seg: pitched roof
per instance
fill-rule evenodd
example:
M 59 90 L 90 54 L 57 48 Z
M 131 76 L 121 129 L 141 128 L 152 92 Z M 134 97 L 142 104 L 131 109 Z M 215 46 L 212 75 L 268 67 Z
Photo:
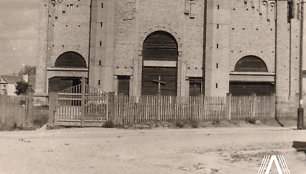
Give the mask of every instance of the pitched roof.
M 2 78 L 9 84 L 14 84 L 19 81 L 22 81 L 22 77 L 18 76 L 8 75 L 3 75 Z

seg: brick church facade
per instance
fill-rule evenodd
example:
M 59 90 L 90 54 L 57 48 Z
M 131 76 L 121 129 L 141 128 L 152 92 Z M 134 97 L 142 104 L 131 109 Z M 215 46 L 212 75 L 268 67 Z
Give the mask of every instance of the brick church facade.
M 148 95 L 166 95 L 187 96 L 191 95 L 224 96 L 229 93 L 236 95 L 249 95 L 254 93 L 258 95 L 271 95 L 292 96 L 298 93 L 299 80 L 300 24 L 297 1 L 293 0 L 161 0 L 42 0 L 40 18 L 40 45 L 37 70 L 36 95 L 42 97 L 47 96 L 49 92 L 55 92 L 80 83 L 80 78 L 85 77 L 90 85 L 108 92 L 114 92 L 133 96 Z

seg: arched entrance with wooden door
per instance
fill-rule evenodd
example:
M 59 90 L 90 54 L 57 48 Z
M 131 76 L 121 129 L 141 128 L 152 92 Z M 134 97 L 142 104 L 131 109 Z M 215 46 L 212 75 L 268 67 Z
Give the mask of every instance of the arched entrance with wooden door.
M 48 83 L 48 92 L 57 92 L 73 86 L 80 85 L 82 76 L 79 75 L 81 74 L 85 74 L 79 71 L 85 71 L 87 70 L 82 70 L 87 68 L 87 64 L 83 56 L 76 52 L 70 51 L 62 54 L 57 58 L 55 62 L 54 67 L 52 71 L 55 75 L 49 78 Z
M 143 50 L 142 54 L 143 56 L 142 79 L 142 95 L 166 95 L 177 96 L 177 72 L 178 50 L 178 45 L 176 40 L 170 33 L 163 31 L 157 31 L 150 34 L 145 40 L 143 44 Z
M 268 70 L 267 66 L 263 60 L 256 56 L 250 55 L 242 58 L 237 62 L 234 69 L 234 73 L 231 74 L 230 91 L 231 94 L 236 95 L 250 95 L 254 94 L 259 95 L 272 95 L 274 92 L 274 75 L 268 72 Z

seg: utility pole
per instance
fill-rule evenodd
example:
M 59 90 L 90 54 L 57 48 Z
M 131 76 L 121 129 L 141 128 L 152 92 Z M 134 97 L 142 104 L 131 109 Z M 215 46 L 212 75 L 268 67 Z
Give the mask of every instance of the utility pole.
M 297 128 L 298 130 L 302 130 L 304 127 L 304 109 L 302 105 L 303 105 L 303 82 L 302 84 L 303 78 L 303 41 L 303 37 L 304 31 L 303 33 L 304 23 L 304 0 L 300 0 L 300 54 L 299 71 L 299 104 L 298 113 L 297 124 Z

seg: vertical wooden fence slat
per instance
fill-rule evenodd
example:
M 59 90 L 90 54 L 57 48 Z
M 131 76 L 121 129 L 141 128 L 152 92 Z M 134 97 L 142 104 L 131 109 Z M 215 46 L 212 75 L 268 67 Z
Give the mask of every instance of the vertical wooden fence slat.
M 25 126 L 27 127 L 31 127 L 32 125 L 33 112 L 34 100 L 34 96 L 33 92 L 30 92 L 27 97 L 26 100 L 27 98 L 27 112 L 25 116 L 25 122 L 26 122 Z
M 110 92 L 109 94 L 108 101 L 108 116 L 110 120 L 111 121 L 116 124 L 118 124 L 119 123 L 120 125 L 120 121 L 115 118 L 115 113 L 114 115 L 115 107 L 115 96 L 114 92 Z
M 227 94 L 226 100 L 227 110 L 228 120 L 231 120 L 231 114 L 232 110 L 230 109 L 232 109 L 231 104 L 232 94 L 228 93 L 230 94 Z
M 85 77 L 82 77 L 81 82 L 81 86 L 82 84 L 81 89 L 81 127 L 84 127 L 85 115 L 85 94 L 86 92 L 85 85 L 86 87 L 85 82 Z
M 253 96 L 252 107 L 252 118 L 255 118 L 256 114 L 256 108 L 257 110 L 256 106 L 256 102 L 257 104 L 256 99 L 256 94 L 251 95 Z

